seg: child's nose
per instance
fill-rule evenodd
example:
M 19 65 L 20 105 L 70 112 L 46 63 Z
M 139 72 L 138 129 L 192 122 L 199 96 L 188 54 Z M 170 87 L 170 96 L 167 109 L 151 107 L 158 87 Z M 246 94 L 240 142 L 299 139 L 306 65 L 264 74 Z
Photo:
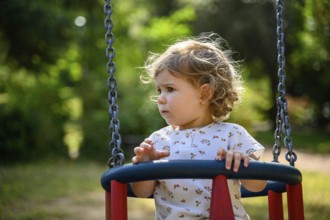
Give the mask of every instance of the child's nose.
M 157 100 L 158 104 L 164 104 L 166 101 L 164 94 L 159 94 L 159 95 Z

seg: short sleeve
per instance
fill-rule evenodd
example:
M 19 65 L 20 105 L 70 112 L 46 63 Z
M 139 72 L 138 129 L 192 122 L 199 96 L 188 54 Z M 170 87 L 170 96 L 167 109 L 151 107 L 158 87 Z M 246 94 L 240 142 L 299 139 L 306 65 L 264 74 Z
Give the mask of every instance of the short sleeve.
M 245 154 L 252 155 L 252 154 L 258 159 L 261 157 L 264 151 L 264 147 L 248 133 L 246 129 L 239 125 L 234 124 L 230 132 L 229 136 L 231 136 L 230 141 L 230 149 L 233 150 L 239 151 Z

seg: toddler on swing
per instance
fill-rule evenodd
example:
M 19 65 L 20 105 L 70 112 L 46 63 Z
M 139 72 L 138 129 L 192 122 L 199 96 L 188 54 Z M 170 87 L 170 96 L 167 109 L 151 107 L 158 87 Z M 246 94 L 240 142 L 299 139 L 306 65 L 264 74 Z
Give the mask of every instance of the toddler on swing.
M 177 42 L 169 47 L 163 54 L 152 54 L 148 59 L 145 66 L 150 79 L 156 83 L 158 93 L 157 100 L 158 109 L 168 126 L 154 132 L 134 150 L 135 155 L 132 159 L 133 163 L 143 162 L 162 159 L 171 160 L 189 159 L 194 160 L 225 160 L 225 168 L 237 172 L 241 163 L 247 168 L 250 160 L 258 160 L 265 149 L 241 126 L 237 124 L 225 122 L 233 108 L 234 103 L 238 101 L 243 90 L 241 77 L 236 64 L 230 57 L 232 51 L 223 49 L 221 45 L 222 40 L 217 34 L 203 34 L 198 37 Z M 197 219 L 195 220 L 209 219 L 209 214 L 212 185 L 212 180 L 200 179 L 174 179 L 164 180 L 154 180 L 131 183 L 132 189 L 137 197 L 148 197 L 153 194 L 156 206 L 156 216 L 158 220 Z M 246 189 L 255 192 L 263 190 L 266 185 L 266 181 L 260 180 L 242 180 L 228 179 L 228 185 L 235 219 L 250 219 L 244 209 L 240 199 L 241 195 L 240 188 L 241 183 Z

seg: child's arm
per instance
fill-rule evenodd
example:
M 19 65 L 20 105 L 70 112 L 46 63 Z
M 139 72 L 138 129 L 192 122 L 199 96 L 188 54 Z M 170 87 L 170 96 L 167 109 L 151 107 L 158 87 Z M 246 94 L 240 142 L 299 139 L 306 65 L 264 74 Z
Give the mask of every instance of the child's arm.
M 244 188 L 252 192 L 259 192 L 263 190 L 266 186 L 267 182 L 264 180 L 240 180 L 242 185 L 244 186 Z
M 140 144 L 140 146 L 134 148 L 134 151 L 135 155 L 132 159 L 132 163 L 137 164 L 135 163 L 144 162 L 161 159 L 161 158 L 169 156 L 170 153 L 167 151 L 159 151 L 154 148 L 153 143 L 150 139 L 146 139 L 145 141 Z M 152 180 L 148 181 L 144 181 L 131 183 L 131 186 L 134 193 L 137 197 L 147 198 L 153 194 L 156 184 L 156 180 Z
M 217 159 L 224 160 L 224 158 L 226 162 L 225 166 L 227 170 L 230 170 L 233 165 L 233 171 L 237 173 L 241 162 L 242 162 L 243 159 L 243 163 L 244 167 L 248 167 L 250 159 L 251 160 L 257 160 L 257 159 L 254 154 L 249 155 L 241 153 L 242 152 L 233 151 L 231 150 L 227 151 L 223 149 L 220 149 L 217 154 Z M 258 192 L 264 189 L 267 183 L 266 181 L 262 180 L 241 180 L 242 185 L 248 190 L 254 192 Z

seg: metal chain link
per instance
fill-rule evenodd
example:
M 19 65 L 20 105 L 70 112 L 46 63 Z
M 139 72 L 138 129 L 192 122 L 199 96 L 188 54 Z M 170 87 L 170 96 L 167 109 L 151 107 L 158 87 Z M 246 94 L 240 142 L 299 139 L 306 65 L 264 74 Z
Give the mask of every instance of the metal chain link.
M 276 117 L 276 126 L 275 130 L 274 135 L 275 142 L 272 150 L 273 152 L 273 162 L 278 162 L 278 158 L 281 152 L 281 148 L 280 144 L 281 140 L 281 131 L 280 129 L 282 128 L 281 123 L 280 114 L 279 112 L 281 108 L 279 102 L 280 104 L 279 100 L 277 103 L 277 107 L 278 111 Z
M 106 17 L 104 21 L 104 25 L 107 31 L 105 35 L 105 40 L 107 44 L 106 53 L 106 57 L 109 59 L 106 65 L 109 76 L 107 83 L 109 88 L 108 96 L 109 106 L 109 111 L 110 121 L 109 130 L 111 138 L 109 145 L 109 149 L 112 154 L 108 161 L 108 164 L 110 168 L 123 165 L 125 160 L 123 152 L 121 148 L 121 137 L 119 133 L 120 125 L 118 118 L 118 109 L 117 102 L 118 94 L 116 90 L 117 82 L 115 76 L 116 66 L 113 60 L 115 56 L 115 51 L 113 47 L 114 39 L 114 34 L 112 33 L 113 25 L 113 21 L 111 17 L 112 13 L 112 8 L 111 3 L 110 5 L 111 0 L 105 0 L 104 9 L 104 13 Z
M 282 0 L 277 0 L 276 3 L 277 37 L 277 46 L 278 56 L 277 60 L 278 64 L 278 79 L 279 77 L 278 90 L 277 108 L 276 123 L 276 128 L 274 133 L 275 143 L 273 147 L 273 161 L 278 163 L 278 158 L 280 154 L 281 150 L 280 143 L 283 137 L 284 146 L 288 148 L 285 157 L 292 167 L 297 159 L 297 155 L 292 151 L 293 142 L 291 136 L 291 130 L 287 108 L 288 108 L 286 97 L 286 90 L 285 81 L 286 77 L 285 64 L 285 55 L 284 32 L 284 26 L 283 9 L 284 9 Z

